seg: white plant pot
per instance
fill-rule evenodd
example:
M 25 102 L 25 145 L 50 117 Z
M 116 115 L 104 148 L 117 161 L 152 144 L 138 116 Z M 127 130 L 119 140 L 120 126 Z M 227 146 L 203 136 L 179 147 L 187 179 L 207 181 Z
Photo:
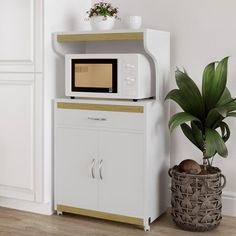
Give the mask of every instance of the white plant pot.
M 108 15 L 105 19 L 103 16 L 93 16 L 95 17 L 91 17 L 90 21 L 91 27 L 93 30 L 103 31 L 107 30 L 111 30 L 114 26 L 115 22 L 115 18 L 113 17 L 109 17 Z

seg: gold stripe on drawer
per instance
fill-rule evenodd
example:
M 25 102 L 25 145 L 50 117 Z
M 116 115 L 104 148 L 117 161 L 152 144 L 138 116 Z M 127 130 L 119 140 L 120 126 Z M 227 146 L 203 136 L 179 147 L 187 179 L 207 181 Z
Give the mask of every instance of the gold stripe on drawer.
M 144 225 L 144 220 L 140 218 L 131 217 L 127 216 L 120 215 L 109 213 L 102 212 L 98 211 L 90 210 L 79 208 L 62 205 L 57 205 L 57 209 L 56 210 L 60 212 L 64 212 L 82 215 L 84 216 L 88 216 L 113 221 L 119 222 L 132 224 L 142 226 Z
M 66 35 L 60 34 L 62 35 L 57 35 L 57 41 L 60 42 L 70 42 L 89 41 L 105 41 L 124 40 L 143 40 L 143 32 L 131 32 L 127 33 L 110 33 L 92 34 L 70 34 Z
M 122 112 L 139 113 L 143 113 L 144 111 L 144 107 L 142 106 L 135 106 L 117 105 L 98 104 L 80 103 L 74 103 L 58 102 L 57 104 L 57 108 L 62 109 L 69 109 L 88 110 L 94 110 L 103 111 Z

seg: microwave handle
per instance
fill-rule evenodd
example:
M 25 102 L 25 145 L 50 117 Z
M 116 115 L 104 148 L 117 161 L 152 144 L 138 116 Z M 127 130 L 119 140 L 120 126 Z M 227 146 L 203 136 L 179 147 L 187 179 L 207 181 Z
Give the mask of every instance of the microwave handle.
M 107 119 L 105 118 L 92 117 L 88 117 L 88 120 L 99 121 L 107 121 Z

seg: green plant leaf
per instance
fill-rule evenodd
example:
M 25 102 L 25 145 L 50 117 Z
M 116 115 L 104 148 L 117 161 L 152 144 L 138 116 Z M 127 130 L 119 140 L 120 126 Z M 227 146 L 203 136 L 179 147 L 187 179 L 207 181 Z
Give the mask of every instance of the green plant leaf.
M 174 89 L 172 90 L 166 95 L 165 100 L 168 99 L 170 99 L 174 101 L 186 112 L 191 112 L 191 104 L 189 104 L 189 103 L 184 96 L 184 94 L 178 89 Z
M 233 101 L 230 102 L 224 105 L 226 108 L 228 112 L 236 111 L 236 102 L 234 98 Z
M 184 123 L 180 125 L 183 132 L 188 139 L 197 147 L 202 151 L 203 151 L 203 139 L 202 132 L 194 122 L 193 120 L 191 123 L 191 127 L 185 123 Z
M 185 123 L 184 123 L 180 125 L 183 132 L 186 137 L 197 147 L 201 150 L 201 148 L 199 146 L 197 141 L 194 136 L 192 129 Z
M 227 115 L 228 111 L 226 106 L 223 106 L 215 108 L 215 111 L 219 113 L 218 114 L 222 116 L 223 117 L 227 117 Z
M 225 57 L 225 58 L 221 60 L 218 64 L 216 68 L 215 75 L 215 79 L 217 82 L 216 86 L 218 87 L 218 92 L 220 92 L 216 95 L 218 95 L 217 102 L 220 99 L 226 87 L 227 79 L 227 72 L 228 58 L 230 57 Z
M 230 112 L 229 114 L 228 112 L 228 117 L 236 117 L 236 112 Z
M 197 124 L 195 124 L 195 121 L 192 121 L 191 124 L 191 126 L 193 134 L 194 137 L 197 142 L 199 149 L 203 151 L 204 149 L 204 143 L 202 129 L 201 130 Z
M 220 156 L 224 157 L 227 157 L 228 153 L 225 143 L 217 131 L 212 129 L 206 128 L 205 132 L 206 152 L 205 154 L 207 158 L 209 158 L 215 155 L 216 151 Z
M 227 87 L 226 87 L 221 97 L 218 101 L 216 105 L 218 107 L 219 107 L 228 103 L 229 102 L 231 102 L 233 100 L 229 91 Z
M 206 66 L 203 73 L 203 78 L 202 89 L 203 99 L 205 104 L 206 112 L 207 112 L 213 108 L 214 108 L 222 96 L 224 92 L 226 87 L 227 77 L 227 71 L 228 57 L 227 57 L 223 59 L 222 59 L 215 68 L 215 62 L 212 63 Z M 227 96 L 227 94 L 224 95 Z
M 231 99 L 231 101 L 225 104 L 220 107 L 217 107 L 210 110 L 207 115 L 205 125 L 206 123 L 206 127 L 209 127 L 214 128 L 218 127 L 218 126 L 222 120 L 228 116 L 229 116 L 229 113 L 236 110 L 236 103 L 235 99 Z
M 225 122 L 221 122 L 219 126 L 221 130 L 221 136 L 224 142 L 225 142 L 229 139 L 230 135 L 230 131 L 229 127 Z
M 205 68 L 203 72 L 202 87 L 202 94 L 205 105 L 206 111 L 209 111 L 211 106 L 210 104 L 212 103 L 210 99 L 211 99 L 210 94 L 214 92 L 212 92 L 212 88 L 211 85 L 213 80 L 214 82 L 215 72 L 215 62 L 208 64 Z
M 185 96 L 181 90 L 179 89 L 174 89 L 172 90 L 166 95 L 165 100 L 170 99 L 176 102 L 183 110 L 184 111 L 188 113 L 192 114 L 194 113 L 193 106 L 192 108 L 193 104 L 192 101 L 187 97 L 185 97 Z
M 190 104 L 191 110 L 191 114 L 199 118 L 203 118 L 204 116 L 204 107 L 202 97 L 200 92 L 197 86 L 191 78 L 185 73 L 177 69 L 175 73 L 176 81 L 178 87 L 186 100 L 185 102 Z
M 191 121 L 199 121 L 200 123 L 200 120 L 196 117 L 188 113 L 184 112 L 179 112 L 181 113 L 178 113 L 172 116 L 169 121 L 169 128 L 171 132 L 178 126 L 184 123 Z
M 205 126 L 209 128 L 213 128 L 214 129 L 218 123 L 220 123 L 224 118 L 218 111 L 218 110 L 214 108 L 215 109 L 211 109 L 208 114 L 206 118 L 205 125 Z
M 225 136 L 226 130 L 224 125 L 220 124 L 219 125 L 219 126 L 221 130 L 221 137 L 223 138 Z

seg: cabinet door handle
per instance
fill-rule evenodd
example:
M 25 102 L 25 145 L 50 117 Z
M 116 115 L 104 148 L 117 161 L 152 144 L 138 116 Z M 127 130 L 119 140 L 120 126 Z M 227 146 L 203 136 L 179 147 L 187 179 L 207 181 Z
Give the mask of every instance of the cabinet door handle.
M 103 180 L 102 170 L 103 164 L 103 160 L 100 160 L 99 165 L 99 175 L 101 180 Z
M 107 121 L 107 119 L 106 118 L 92 117 L 88 117 L 88 120 L 99 121 Z
M 95 178 L 94 169 L 95 161 L 94 157 L 91 162 L 91 173 L 93 180 Z

